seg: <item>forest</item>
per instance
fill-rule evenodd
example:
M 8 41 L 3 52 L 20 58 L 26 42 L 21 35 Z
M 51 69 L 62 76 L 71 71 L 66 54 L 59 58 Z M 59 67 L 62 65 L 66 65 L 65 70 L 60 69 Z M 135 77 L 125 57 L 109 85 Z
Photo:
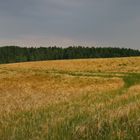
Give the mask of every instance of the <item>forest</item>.
M 5 47 L 0 47 L 0 64 L 8 63 L 23 62 L 33 61 L 50 60 L 71 59 L 93 58 L 106 58 L 121 57 L 140 56 L 140 51 L 128 48 L 122 48 L 116 47 L 118 48 L 108 47 L 90 47 L 76 46 L 72 46 L 65 48 L 59 47 L 53 46 L 55 47 L 41 47 L 37 48 L 33 47 L 27 47 L 9 46 L 3 46 Z

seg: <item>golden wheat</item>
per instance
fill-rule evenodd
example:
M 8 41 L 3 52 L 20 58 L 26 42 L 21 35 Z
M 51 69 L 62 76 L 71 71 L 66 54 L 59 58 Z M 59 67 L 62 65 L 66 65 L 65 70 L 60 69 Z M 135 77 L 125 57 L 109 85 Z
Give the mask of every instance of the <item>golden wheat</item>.
M 11 139 L 10 135 L 4 134 L 12 127 L 11 133 L 13 139 L 16 139 L 16 134 L 21 130 L 21 136 L 24 132 L 26 135 L 26 129 L 20 125 L 20 121 L 26 124 L 26 120 L 28 125 L 37 117 L 40 111 L 46 119 L 48 113 L 52 117 L 39 125 L 41 129 L 38 133 L 38 139 L 45 139 L 40 136 L 53 135 L 60 135 L 57 127 L 65 124 L 69 128 L 69 122 L 73 117 L 78 116 L 78 118 L 87 116 L 88 123 L 75 123 L 72 130 L 72 134 L 76 140 L 85 137 L 85 138 L 90 136 L 89 132 L 90 132 L 89 128 L 96 132 L 105 126 L 102 126 L 104 121 L 110 123 L 108 124 L 111 128 L 115 120 L 121 120 L 125 118 L 129 120 L 130 114 L 134 114 L 133 116 L 137 121 L 140 110 L 140 81 L 139 77 L 140 71 L 140 57 L 133 57 L 129 58 L 98 59 L 61 60 L 59 61 L 50 61 L 34 62 L 0 65 L 0 121 L 1 125 L 0 130 L 0 136 L 3 139 Z M 112 134 L 117 137 L 121 136 L 124 138 L 128 136 L 127 132 L 117 129 L 119 130 L 113 130 Z M 33 114 L 29 120 L 30 114 L 27 118 L 22 116 L 18 118 L 18 113 L 24 114 L 26 112 L 30 112 Z M 90 120 L 98 120 L 97 126 L 90 126 L 89 121 Z M 16 126 L 12 125 L 6 120 L 10 118 Z M 121 123 L 117 121 L 117 126 L 121 125 Z M 35 139 L 36 135 L 32 134 L 33 135 L 32 139 Z M 49 132 L 54 129 L 53 134 Z M 47 109 L 49 111 L 43 111 Z M 78 122 L 81 119 L 77 119 Z

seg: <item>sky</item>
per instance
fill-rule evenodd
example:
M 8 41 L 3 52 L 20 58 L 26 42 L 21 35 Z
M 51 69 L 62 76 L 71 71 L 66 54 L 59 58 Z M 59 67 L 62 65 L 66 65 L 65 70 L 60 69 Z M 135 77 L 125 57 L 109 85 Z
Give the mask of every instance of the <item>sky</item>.
M 30 47 L 31 46 L 35 47 L 44 46 L 57 46 L 64 47 L 76 45 L 93 46 L 100 47 L 98 46 L 106 47 L 110 46 L 115 47 L 125 47 L 129 48 L 140 49 L 140 0 L 0 0 L 0 46 L 11 45 L 26 46 Z

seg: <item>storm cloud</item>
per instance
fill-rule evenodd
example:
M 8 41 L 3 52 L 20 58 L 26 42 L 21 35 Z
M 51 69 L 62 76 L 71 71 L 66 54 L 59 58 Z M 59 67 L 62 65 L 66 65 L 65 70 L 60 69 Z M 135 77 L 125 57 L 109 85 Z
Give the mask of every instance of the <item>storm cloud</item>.
M 33 46 L 47 46 L 54 45 L 61 46 L 65 47 L 71 45 L 101 46 L 113 46 L 126 47 L 140 49 L 140 27 L 139 29 L 140 21 L 140 0 L 0 0 L 0 45 L 10 45 Z

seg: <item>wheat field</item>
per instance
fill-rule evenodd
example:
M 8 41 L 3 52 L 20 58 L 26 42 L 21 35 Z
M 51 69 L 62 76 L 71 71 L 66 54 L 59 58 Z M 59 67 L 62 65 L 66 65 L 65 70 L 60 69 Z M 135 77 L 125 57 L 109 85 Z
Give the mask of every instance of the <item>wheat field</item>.
M 46 61 L 10 64 L 6 64 L 0 65 L 0 140 L 95 140 L 139 140 L 140 138 L 140 57 L 131 57 L 127 58 L 99 59 L 87 59 Z

